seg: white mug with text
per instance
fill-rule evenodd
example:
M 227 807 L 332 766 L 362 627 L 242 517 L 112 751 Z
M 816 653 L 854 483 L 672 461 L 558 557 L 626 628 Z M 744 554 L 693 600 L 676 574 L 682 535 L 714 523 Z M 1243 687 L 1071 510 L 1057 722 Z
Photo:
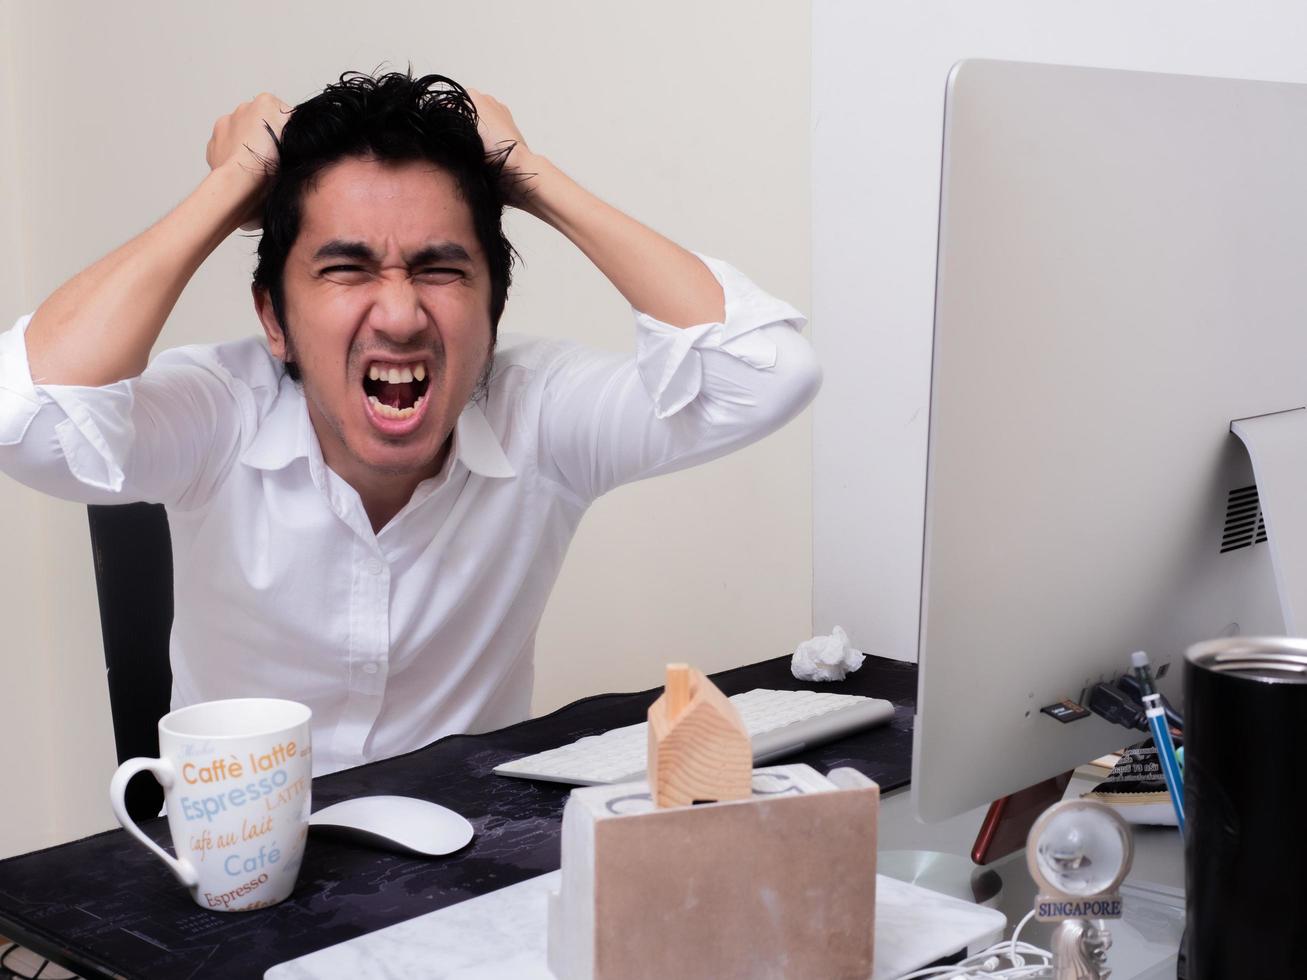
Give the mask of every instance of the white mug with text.
M 245 911 L 274 905 L 289 896 L 293 889 L 305 847 L 311 798 L 310 708 L 296 701 L 250 698 L 200 703 L 171 712 L 159 721 L 160 758 L 133 758 L 120 765 L 110 783 L 111 804 L 121 825 L 162 858 L 200 906 L 214 911 Z M 166 810 L 176 858 L 168 854 L 138 828 L 125 809 L 124 794 L 128 781 L 140 771 L 149 769 L 164 789 Z

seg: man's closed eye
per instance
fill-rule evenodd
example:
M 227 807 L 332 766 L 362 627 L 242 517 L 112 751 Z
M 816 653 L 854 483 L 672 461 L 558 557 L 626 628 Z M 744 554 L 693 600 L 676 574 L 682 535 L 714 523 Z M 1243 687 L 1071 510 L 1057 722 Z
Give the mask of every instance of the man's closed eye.
M 454 282 L 464 277 L 464 271 L 454 268 L 437 268 L 429 267 L 417 271 L 413 276 L 420 281 L 432 284 L 445 284 Z

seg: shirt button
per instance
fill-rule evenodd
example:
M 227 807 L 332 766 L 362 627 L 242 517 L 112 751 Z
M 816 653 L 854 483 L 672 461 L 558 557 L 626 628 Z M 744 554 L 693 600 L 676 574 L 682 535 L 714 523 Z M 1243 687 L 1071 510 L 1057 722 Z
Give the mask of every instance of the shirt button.
M 368 674 L 375 674 L 378 670 L 378 665 L 374 662 L 367 662 L 362 667 L 363 671 Z
M 366 565 L 367 571 L 373 575 L 377 575 L 381 573 L 383 569 L 383 565 L 380 560 L 373 558 L 368 561 Z

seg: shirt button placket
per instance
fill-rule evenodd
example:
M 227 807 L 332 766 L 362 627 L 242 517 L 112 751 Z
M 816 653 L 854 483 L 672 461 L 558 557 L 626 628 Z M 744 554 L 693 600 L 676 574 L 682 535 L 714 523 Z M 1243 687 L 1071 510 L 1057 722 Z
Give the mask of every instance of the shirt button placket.
M 365 659 L 361 667 L 365 680 L 363 690 L 379 699 L 384 692 L 389 642 L 389 567 L 382 559 L 373 556 L 366 565 L 368 576 L 372 583 L 369 605 L 372 623 L 367 639 Z M 373 723 L 380 708 L 380 700 L 374 702 L 374 713 L 369 723 Z
M 354 564 L 354 607 L 351 617 L 349 695 L 346 711 L 349 732 L 347 752 L 359 762 L 365 761 L 364 749 L 379 717 L 385 686 L 389 641 L 389 568 L 383 560 L 374 554 Z

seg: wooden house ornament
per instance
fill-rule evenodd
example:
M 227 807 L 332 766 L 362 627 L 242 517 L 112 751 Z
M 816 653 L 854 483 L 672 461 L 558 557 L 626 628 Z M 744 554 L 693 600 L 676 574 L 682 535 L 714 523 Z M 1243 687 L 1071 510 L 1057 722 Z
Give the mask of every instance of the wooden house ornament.
M 648 710 L 648 782 L 657 807 L 689 805 L 695 803 L 746 799 L 751 795 L 752 751 L 748 733 L 733 703 L 701 673 L 685 664 L 669 664 L 665 691 Z

